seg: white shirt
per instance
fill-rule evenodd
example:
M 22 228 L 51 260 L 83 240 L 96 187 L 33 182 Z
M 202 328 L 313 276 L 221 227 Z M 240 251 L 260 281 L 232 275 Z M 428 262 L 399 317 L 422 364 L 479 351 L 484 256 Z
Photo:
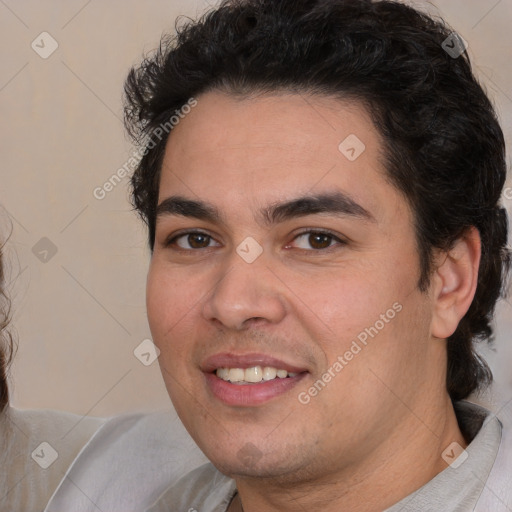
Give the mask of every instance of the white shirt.
M 205 463 L 207 459 L 187 433 L 173 409 L 156 413 L 129 415 L 111 418 L 96 432 L 67 471 L 66 475 L 50 500 L 43 512 L 141 512 L 161 494 L 169 484 L 178 481 L 184 474 Z
M 207 460 L 194 443 L 173 410 L 144 414 L 132 414 L 109 418 L 93 418 L 51 410 L 19 410 L 9 407 L 0 417 L 0 512 L 141 512 L 159 496 L 168 485 Z
M 49 410 L 18 410 L 8 407 L 0 416 L 0 512 L 41 512 L 72 462 L 84 446 L 105 421 L 104 419 L 81 416 Z

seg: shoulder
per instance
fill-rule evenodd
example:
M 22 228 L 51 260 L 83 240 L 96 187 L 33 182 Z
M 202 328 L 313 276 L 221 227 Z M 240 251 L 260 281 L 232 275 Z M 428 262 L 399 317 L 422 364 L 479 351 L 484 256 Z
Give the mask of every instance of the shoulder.
M 83 447 L 106 421 L 104 418 L 85 417 L 69 413 L 51 410 L 21 410 L 9 407 L 0 415 L 0 464 L 3 469 L 0 473 L 0 488 L 3 492 L 0 496 L 0 510 L 42 510 L 59 483 L 64 473 Z
M 490 509 L 494 512 L 509 512 L 512 508 L 512 402 L 495 414 L 490 413 L 490 416 L 498 419 L 501 426 L 501 437 L 499 449 L 496 458 L 495 462 L 490 472 L 484 488 L 474 512 L 488 512 Z
M 211 463 L 207 463 L 186 474 L 174 484 L 168 487 L 152 506 L 145 511 L 148 512 L 167 512 L 171 510 L 195 510 L 203 512 L 225 512 L 236 491 L 236 486 L 233 480 L 219 472 Z
M 184 428 L 181 422 L 174 411 L 169 410 L 147 414 L 132 414 L 110 418 L 93 436 L 70 467 L 46 508 L 46 512 L 60 512 L 64 510 L 73 510 L 83 512 L 102 510 L 103 512 L 134 511 L 139 512 L 153 502 L 171 483 L 175 482 L 185 473 L 203 464 L 206 459 Z

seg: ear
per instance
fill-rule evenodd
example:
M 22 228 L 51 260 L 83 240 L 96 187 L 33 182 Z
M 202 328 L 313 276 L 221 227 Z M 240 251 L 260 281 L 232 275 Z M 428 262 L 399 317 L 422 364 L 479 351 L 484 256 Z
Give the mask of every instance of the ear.
M 455 331 L 460 321 L 469 309 L 475 294 L 478 278 L 478 272 L 481 254 L 481 241 L 479 233 L 475 227 L 471 227 L 461 238 L 457 240 L 452 249 L 439 255 L 437 259 L 437 269 L 432 277 L 431 286 L 433 305 L 433 315 L 431 329 L 432 335 L 438 338 L 445 339 L 452 335 Z

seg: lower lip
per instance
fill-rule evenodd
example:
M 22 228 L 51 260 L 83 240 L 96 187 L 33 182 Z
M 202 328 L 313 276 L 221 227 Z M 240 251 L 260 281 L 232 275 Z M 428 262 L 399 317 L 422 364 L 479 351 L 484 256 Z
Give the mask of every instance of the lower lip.
M 268 381 L 262 381 L 261 383 L 245 384 L 233 384 L 218 377 L 213 373 L 204 374 L 208 385 L 214 396 L 227 405 L 238 406 L 253 406 L 265 403 L 291 390 L 307 373 L 302 373 L 294 377 L 278 378 Z

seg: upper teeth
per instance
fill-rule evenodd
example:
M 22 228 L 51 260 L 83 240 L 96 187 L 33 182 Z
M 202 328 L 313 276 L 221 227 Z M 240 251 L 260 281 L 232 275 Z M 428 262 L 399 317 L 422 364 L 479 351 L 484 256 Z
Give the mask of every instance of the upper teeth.
M 233 382 L 244 382 L 255 383 L 263 381 L 268 381 L 277 378 L 295 377 L 298 373 L 292 373 L 285 370 L 272 367 L 266 367 L 257 366 L 246 369 L 238 368 L 220 368 L 216 370 L 216 375 L 223 380 Z

